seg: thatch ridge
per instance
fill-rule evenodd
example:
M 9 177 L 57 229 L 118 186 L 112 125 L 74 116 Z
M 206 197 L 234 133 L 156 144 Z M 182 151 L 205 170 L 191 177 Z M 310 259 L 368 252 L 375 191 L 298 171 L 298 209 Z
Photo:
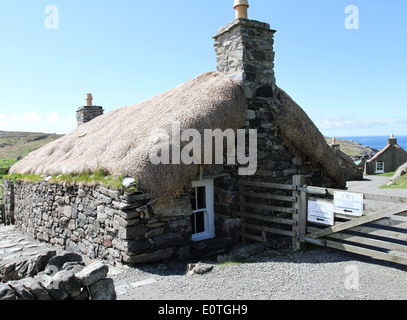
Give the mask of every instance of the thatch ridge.
M 272 108 L 273 114 L 278 125 L 285 142 L 300 156 L 313 162 L 317 165 L 323 167 L 325 174 L 335 183 L 337 188 L 342 188 L 346 186 L 346 180 L 338 161 L 333 150 L 327 143 L 324 137 L 313 122 L 298 104 L 281 88 L 277 88 L 277 99 L 280 103 L 276 108 Z
M 192 128 L 197 129 L 203 138 L 203 129 L 218 129 L 225 130 L 230 128 L 235 130 L 244 126 L 247 113 L 247 107 L 243 89 L 239 83 L 218 72 L 207 72 L 170 90 L 138 104 L 119 108 L 82 125 L 56 141 L 52 142 L 33 152 L 12 167 L 10 173 L 55 175 L 62 174 L 76 174 L 86 171 L 92 172 L 101 169 L 112 175 L 120 175 L 138 178 L 139 185 L 144 191 L 157 195 L 170 195 L 178 192 L 197 175 L 199 169 L 198 165 L 173 164 L 165 165 L 153 165 L 149 159 L 149 151 L 158 141 L 154 135 L 154 129 L 161 128 L 170 134 L 173 122 L 179 123 L 181 130 Z

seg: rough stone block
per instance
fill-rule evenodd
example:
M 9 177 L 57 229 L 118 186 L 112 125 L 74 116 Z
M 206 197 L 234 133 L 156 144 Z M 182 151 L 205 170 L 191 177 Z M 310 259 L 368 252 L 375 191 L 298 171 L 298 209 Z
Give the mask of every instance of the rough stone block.
M 114 283 L 112 279 L 108 278 L 107 279 L 103 279 L 98 281 L 94 283 L 89 286 L 90 298 L 92 300 L 116 300 L 116 293 Z
M 161 250 L 160 250 L 150 253 L 146 253 L 139 255 L 131 255 L 123 254 L 122 258 L 123 262 L 132 264 L 145 263 L 153 262 L 168 259 L 172 256 L 174 252 L 173 248 L 169 248 Z
M 107 265 L 106 265 L 101 261 L 95 261 L 81 270 L 81 271 L 76 274 L 76 276 L 81 282 L 83 286 L 89 286 L 94 283 L 106 277 L 109 269 Z
M 3 283 L 0 283 L 0 300 L 6 300 L 10 301 L 13 300 L 17 300 L 17 296 L 15 291 L 7 284 Z
M 145 236 L 145 228 L 143 224 L 139 224 L 137 225 L 125 228 L 123 227 L 119 227 L 119 230 L 118 235 L 120 239 L 130 240 L 131 239 L 139 239 Z
M 46 290 L 53 299 L 58 300 L 64 300 L 68 298 L 68 295 L 64 289 L 64 288 L 60 286 L 57 282 L 53 281 L 53 278 L 43 273 L 42 273 L 38 275 L 33 278 L 40 283 L 42 287 Z
M 34 296 L 35 300 L 53 300 L 50 294 L 42 287 L 38 281 L 33 278 L 32 279 L 31 277 L 20 280 L 25 288 Z
M 21 282 L 22 281 L 12 281 L 8 283 L 13 289 L 16 293 L 19 299 L 20 300 L 24 300 L 28 301 L 31 300 L 35 300 L 34 296 L 25 288 Z
M 72 299 L 77 298 L 81 293 L 81 283 L 79 279 L 75 277 L 73 271 L 69 270 L 62 270 L 54 275 L 53 278 L 54 283 L 56 283 L 64 289 L 68 295 L 69 298 Z
M 48 268 L 55 266 L 58 270 L 62 270 L 65 263 L 69 262 L 73 262 L 82 263 L 83 261 L 82 256 L 76 253 L 66 253 L 64 254 L 55 256 L 50 259 L 48 264 Z

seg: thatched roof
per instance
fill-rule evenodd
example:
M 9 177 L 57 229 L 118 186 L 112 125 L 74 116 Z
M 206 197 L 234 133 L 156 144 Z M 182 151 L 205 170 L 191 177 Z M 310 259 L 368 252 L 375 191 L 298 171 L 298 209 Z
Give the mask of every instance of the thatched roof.
M 110 112 L 82 125 L 63 137 L 31 153 L 11 168 L 9 173 L 30 173 L 50 175 L 67 174 L 76 174 L 86 171 L 94 172 L 100 168 L 113 175 L 121 175 L 138 178 L 140 187 L 147 191 L 157 195 L 171 194 L 179 191 L 185 185 L 195 178 L 199 170 L 198 165 L 173 164 L 165 165 L 153 165 L 149 159 L 149 150 L 161 141 L 154 134 L 154 129 L 161 128 L 171 135 L 173 122 L 179 123 L 181 131 L 190 128 L 198 129 L 203 137 L 203 129 L 237 129 L 243 127 L 247 116 L 247 105 L 241 85 L 219 72 L 208 72 L 170 90 L 139 104 L 123 107 Z
M 82 125 L 63 137 L 31 153 L 11 168 L 10 173 L 55 175 L 64 174 L 78 174 L 85 171 L 94 172 L 100 168 L 112 175 L 120 175 L 138 178 L 140 188 L 157 196 L 172 195 L 182 190 L 182 188 L 196 177 L 199 171 L 199 165 L 171 164 L 152 165 L 149 156 L 150 150 L 160 143 L 155 130 L 160 128 L 171 134 L 173 122 L 179 123 L 181 132 L 189 128 L 197 129 L 203 138 L 204 129 L 219 129 L 223 131 L 230 128 L 235 130 L 244 127 L 247 115 L 247 105 L 242 86 L 222 73 L 216 72 L 208 72 L 155 97 L 138 104 L 119 108 Z M 345 180 L 334 153 L 314 124 L 305 113 L 283 90 L 279 89 L 278 99 L 282 105 L 273 109 L 274 116 L 288 145 L 298 154 L 323 167 L 326 175 L 340 187 L 345 185 Z
M 325 138 L 312 121 L 299 105 L 282 89 L 278 88 L 277 97 L 280 105 L 271 109 L 285 141 L 291 148 L 295 152 L 300 156 L 311 161 L 324 169 L 326 176 L 330 178 L 336 185 L 336 187 L 341 188 L 346 186 L 346 180 L 335 154 L 331 148 L 326 142 Z

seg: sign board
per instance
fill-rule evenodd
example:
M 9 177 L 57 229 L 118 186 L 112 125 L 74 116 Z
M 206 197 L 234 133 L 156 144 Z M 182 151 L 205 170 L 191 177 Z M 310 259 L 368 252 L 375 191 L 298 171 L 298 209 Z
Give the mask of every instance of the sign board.
M 334 191 L 334 207 L 335 213 L 353 216 L 360 217 L 363 215 L 363 194 L 352 193 L 346 192 Z
M 308 221 L 311 222 L 326 225 L 333 226 L 334 224 L 334 205 L 331 203 L 325 201 L 319 200 L 315 201 L 308 201 Z

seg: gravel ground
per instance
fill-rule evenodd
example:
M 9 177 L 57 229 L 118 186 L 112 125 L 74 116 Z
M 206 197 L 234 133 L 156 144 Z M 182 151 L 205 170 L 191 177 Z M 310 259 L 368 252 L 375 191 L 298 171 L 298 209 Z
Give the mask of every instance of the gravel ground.
M 187 264 L 156 264 L 140 266 L 136 268 L 112 269 L 112 275 L 116 288 L 118 300 L 391 300 L 407 300 L 407 266 L 402 266 L 332 249 L 318 247 L 303 252 L 277 251 L 270 250 L 251 258 L 247 263 L 231 264 L 220 264 L 210 261 L 203 261 L 213 266 L 212 271 L 202 275 L 187 275 Z M 349 190 L 398 196 L 407 196 L 407 190 L 383 190 L 378 187 L 387 183 L 389 178 L 381 177 L 367 177 L 364 181 L 348 182 Z
M 401 197 L 407 197 L 407 189 L 380 189 L 380 186 L 389 184 L 390 177 L 375 176 L 365 176 L 363 181 L 351 181 L 347 183 L 348 191 L 355 191 L 368 193 L 388 195 L 392 196 Z
M 204 261 L 213 266 L 212 271 L 202 275 L 195 274 L 187 275 L 186 264 L 160 264 L 141 266 L 137 268 L 128 268 L 119 274 L 111 275 L 115 283 L 118 300 L 390 300 L 407 300 L 407 267 L 375 260 L 327 248 L 318 248 L 302 252 L 294 252 L 290 251 L 278 252 L 271 250 L 250 259 L 248 263 L 232 264 L 219 264 L 208 261 Z

